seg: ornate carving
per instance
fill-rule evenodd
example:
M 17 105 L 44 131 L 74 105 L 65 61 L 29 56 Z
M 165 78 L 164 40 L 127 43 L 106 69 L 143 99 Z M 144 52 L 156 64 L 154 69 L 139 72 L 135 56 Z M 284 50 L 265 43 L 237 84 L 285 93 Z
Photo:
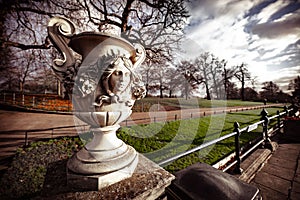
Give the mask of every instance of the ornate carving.
M 132 61 L 124 56 L 114 54 L 110 54 L 99 57 L 96 63 L 91 65 L 80 71 L 75 82 L 74 90 L 74 94 L 79 95 L 75 98 L 84 98 L 90 96 L 94 96 L 94 100 L 93 105 L 97 111 L 112 111 L 106 109 L 107 106 L 115 108 L 114 111 L 121 111 L 116 107 L 120 107 L 120 104 L 125 104 L 122 107 L 123 110 L 125 105 L 130 108 L 132 107 L 135 100 L 145 97 L 145 87 L 141 80 L 140 76 L 135 73 L 134 68 L 139 65 L 136 63 L 133 64 Z M 140 57 L 139 62 L 144 58 Z M 105 68 L 102 66 L 108 66 Z M 112 104 L 118 104 L 116 105 L 110 105 Z M 102 75 L 99 77 L 97 76 Z
M 63 59 L 58 58 L 54 59 L 53 63 L 52 68 L 60 80 L 64 85 L 65 88 L 71 95 L 74 82 L 74 79 L 77 73 L 78 68 L 81 63 L 81 56 L 73 51 L 67 46 L 75 32 L 75 27 L 73 23 L 67 19 L 62 17 L 55 17 L 51 18 L 48 24 L 48 31 L 49 37 L 51 41 L 59 52 L 62 55 Z

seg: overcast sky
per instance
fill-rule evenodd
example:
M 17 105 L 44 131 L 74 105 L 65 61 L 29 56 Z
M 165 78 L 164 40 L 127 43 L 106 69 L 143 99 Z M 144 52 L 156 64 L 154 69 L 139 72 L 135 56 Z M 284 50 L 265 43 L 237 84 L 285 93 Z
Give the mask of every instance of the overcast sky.
M 252 77 L 257 76 L 258 84 L 256 90 L 262 89 L 260 83 L 267 81 L 272 81 L 279 85 L 282 90 L 286 91 L 288 82 L 300 74 L 300 0 L 292 1 L 294 0 L 193 0 L 189 5 L 191 17 L 189 20 L 189 24 L 185 29 L 187 38 L 183 46 L 186 52 L 191 56 L 200 54 L 205 51 L 211 52 L 219 58 L 227 60 L 229 66 L 237 65 L 243 62 L 248 64 Z

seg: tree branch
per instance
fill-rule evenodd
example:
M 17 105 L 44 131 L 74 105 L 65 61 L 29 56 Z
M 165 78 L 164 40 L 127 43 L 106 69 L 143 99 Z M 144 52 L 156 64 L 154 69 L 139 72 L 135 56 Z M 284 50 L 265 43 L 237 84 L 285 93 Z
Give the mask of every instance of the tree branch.
M 22 50 L 35 49 L 50 49 L 52 46 L 49 42 L 47 38 L 44 44 L 29 44 L 29 45 L 16 42 L 9 41 L 5 41 L 2 39 L 0 39 L 1 45 L 4 47 L 10 47 L 8 46 L 18 48 Z

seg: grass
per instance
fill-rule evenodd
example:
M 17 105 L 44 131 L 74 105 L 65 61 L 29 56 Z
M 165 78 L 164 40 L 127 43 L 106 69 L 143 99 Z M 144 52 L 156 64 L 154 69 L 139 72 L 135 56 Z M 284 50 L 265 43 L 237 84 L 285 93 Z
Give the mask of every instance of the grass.
M 156 162 L 160 161 L 178 154 L 187 150 L 198 146 L 208 141 L 219 138 L 221 136 L 231 133 L 234 129 L 233 125 L 235 121 L 239 122 L 241 128 L 245 127 L 250 124 L 260 121 L 260 110 L 250 110 L 248 111 L 225 114 L 214 115 L 200 118 L 201 119 L 192 119 L 162 123 L 154 123 L 147 125 L 139 125 L 128 128 L 124 127 L 119 130 L 118 135 L 123 141 L 131 145 L 138 151 L 146 156 L 150 159 Z M 208 148 L 181 158 L 165 167 L 168 171 L 173 172 L 177 171 L 197 162 L 204 162 L 210 164 L 212 164 L 234 150 L 234 137 L 232 137 Z M 262 135 L 262 126 L 259 126 L 257 129 L 249 133 L 242 134 L 240 138 L 241 145 L 245 145 L 249 141 L 254 139 Z M 276 114 L 278 108 L 268 108 L 269 116 Z M 274 119 L 272 123 L 277 122 Z
M 165 110 L 185 109 L 194 108 L 204 108 L 219 107 L 223 107 L 246 106 L 250 106 L 263 105 L 263 103 L 261 102 L 244 101 L 238 100 L 210 100 L 199 98 L 192 98 L 188 99 L 182 98 L 161 98 L 149 97 L 136 101 L 134 107 L 133 106 L 133 111 L 137 112 L 153 110 L 157 110 L 158 103 L 160 106 L 165 108 Z

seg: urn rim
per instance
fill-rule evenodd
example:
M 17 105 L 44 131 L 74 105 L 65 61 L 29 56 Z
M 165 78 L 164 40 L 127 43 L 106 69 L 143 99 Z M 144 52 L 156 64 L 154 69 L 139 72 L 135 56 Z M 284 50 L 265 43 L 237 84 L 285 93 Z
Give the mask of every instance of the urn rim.
M 86 58 L 98 45 L 109 46 L 110 46 L 110 48 L 116 47 L 114 48 L 121 48 L 128 52 L 130 56 L 129 58 L 132 60 L 136 57 L 136 50 L 134 46 L 128 41 L 121 37 L 111 34 L 99 32 L 87 31 L 86 32 L 82 32 L 71 37 L 68 46 L 70 47 L 76 52 L 83 56 L 83 58 Z

